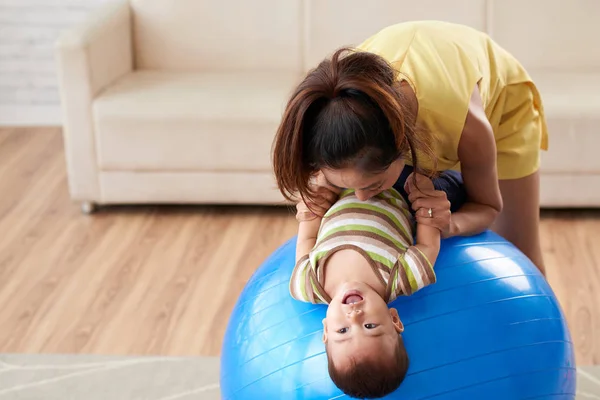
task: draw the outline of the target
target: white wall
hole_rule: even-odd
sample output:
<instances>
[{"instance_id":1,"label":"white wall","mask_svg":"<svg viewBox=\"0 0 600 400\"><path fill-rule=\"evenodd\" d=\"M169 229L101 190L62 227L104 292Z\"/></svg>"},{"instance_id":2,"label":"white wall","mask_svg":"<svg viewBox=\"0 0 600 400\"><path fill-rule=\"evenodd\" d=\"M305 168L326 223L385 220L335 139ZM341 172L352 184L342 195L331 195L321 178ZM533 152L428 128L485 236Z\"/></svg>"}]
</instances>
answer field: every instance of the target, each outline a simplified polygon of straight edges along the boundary
<instances>
[{"instance_id":1,"label":"white wall","mask_svg":"<svg viewBox=\"0 0 600 400\"><path fill-rule=\"evenodd\" d=\"M60 108L56 77L53 45L61 30L81 22L92 9L111 0L0 0L0 125L60 125Z\"/></svg>"}]
</instances>

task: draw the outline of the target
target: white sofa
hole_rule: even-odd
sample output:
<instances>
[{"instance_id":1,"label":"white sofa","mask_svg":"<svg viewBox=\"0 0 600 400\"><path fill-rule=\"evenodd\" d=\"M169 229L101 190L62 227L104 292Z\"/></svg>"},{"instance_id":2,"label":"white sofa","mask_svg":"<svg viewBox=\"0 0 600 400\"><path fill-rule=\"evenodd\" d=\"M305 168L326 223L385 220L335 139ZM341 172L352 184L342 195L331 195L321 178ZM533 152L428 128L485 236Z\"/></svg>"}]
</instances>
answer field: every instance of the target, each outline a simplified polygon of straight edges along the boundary
<instances>
[{"instance_id":1,"label":"white sofa","mask_svg":"<svg viewBox=\"0 0 600 400\"><path fill-rule=\"evenodd\" d=\"M381 0L374 2L359 0L230 0L121 0L95 13L86 24L63 33L56 46L64 119L64 134L71 198L84 203L88 211L91 204L156 203L210 203L277 204L283 201L274 184L270 155L272 140L288 95L306 71L339 46L356 44L386 25L408 20L435 19L463 23L487 32L522 61L539 85L547 112L550 131L550 151L543 154L542 179L542 207L600 206L600 70L600 52L595 44L600 36L600 2L593 0L460 0Z\"/></svg>"}]
</instances>

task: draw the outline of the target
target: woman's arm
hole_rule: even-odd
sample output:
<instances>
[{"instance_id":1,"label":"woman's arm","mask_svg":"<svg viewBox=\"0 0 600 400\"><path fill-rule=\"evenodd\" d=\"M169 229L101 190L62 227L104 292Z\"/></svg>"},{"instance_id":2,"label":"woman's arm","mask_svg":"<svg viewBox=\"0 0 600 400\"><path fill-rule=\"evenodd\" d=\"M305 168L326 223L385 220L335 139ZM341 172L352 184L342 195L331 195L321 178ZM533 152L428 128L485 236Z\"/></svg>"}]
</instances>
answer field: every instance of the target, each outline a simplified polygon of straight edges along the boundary
<instances>
[{"instance_id":1,"label":"woman's arm","mask_svg":"<svg viewBox=\"0 0 600 400\"><path fill-rule=\"evenodd\" d=\"M465 124L458 147L458 157L460 161L463 178L468 200L458 211L452 214L449 230L445 236L471 235L479 233L490 227L502 209L502 199L498 182L496 161L497 153L494 134L491 125L486 117L478 87L476 87L471 97Z\"/></svg>"}]
</instances>

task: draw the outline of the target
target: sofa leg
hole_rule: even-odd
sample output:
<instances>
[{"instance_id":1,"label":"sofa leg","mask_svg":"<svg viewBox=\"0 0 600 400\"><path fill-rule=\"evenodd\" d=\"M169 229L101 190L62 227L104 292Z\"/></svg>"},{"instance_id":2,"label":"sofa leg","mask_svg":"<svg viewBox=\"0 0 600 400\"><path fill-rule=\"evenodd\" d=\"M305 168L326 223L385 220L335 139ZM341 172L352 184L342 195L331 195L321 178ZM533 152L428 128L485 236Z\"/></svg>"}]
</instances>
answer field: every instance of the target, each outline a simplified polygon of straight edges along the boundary
<instances>
[{"instance_id":1,"label":"sofa leg","mask_svg":"<svg viewBox=\"0 0 600 400\"><path fill-rule=\"evenodd\" d=\"M87 215L91 214L95 211L97 207L95 203L86 201L81 204L81 209L82 213L87 214Z\"/></svg>"}]
</instances>

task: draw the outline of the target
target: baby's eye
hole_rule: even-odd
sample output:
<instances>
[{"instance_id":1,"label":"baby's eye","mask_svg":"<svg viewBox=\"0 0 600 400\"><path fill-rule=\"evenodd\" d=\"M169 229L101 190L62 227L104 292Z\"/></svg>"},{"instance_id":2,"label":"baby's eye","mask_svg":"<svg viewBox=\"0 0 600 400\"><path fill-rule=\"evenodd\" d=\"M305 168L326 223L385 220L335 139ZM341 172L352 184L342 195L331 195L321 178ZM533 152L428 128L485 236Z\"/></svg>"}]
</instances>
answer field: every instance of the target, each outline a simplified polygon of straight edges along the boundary
<instances>
[{"instance_id":1,"label":"baby's eye","mask_svg":"<svg viewBox=\"0 0 600 400\"><path fill-rule=\"evenodd\" d=\"M338 330L337 329L337 333L343 334L347 332L348 328L342 328Z\"/></svg>"},{"instance_id":2,"label":"baby's eye","mask_svg":"<svg viewBox=\"0 0 600 400\"><path fill-rule=\"evenodd\" d=\"M377 327L377 325L372 323L367 323L369 324L365 324L364 327L368 329L373 329Z\"/></svg>"}]
</instances>

